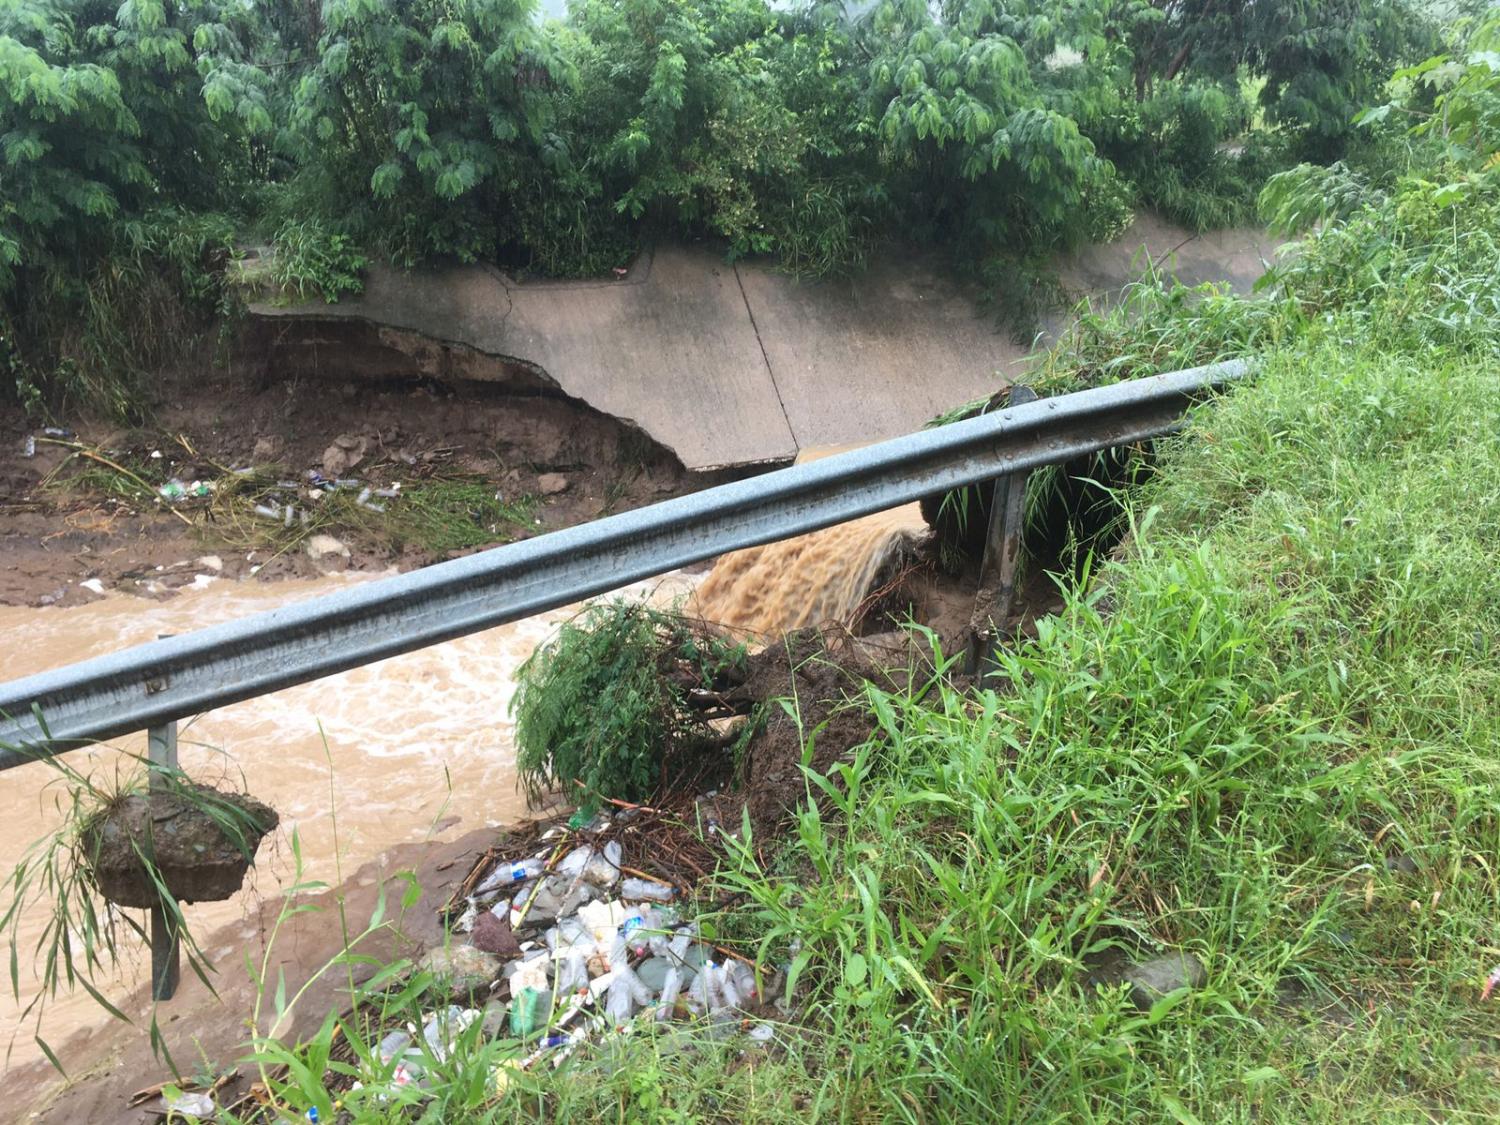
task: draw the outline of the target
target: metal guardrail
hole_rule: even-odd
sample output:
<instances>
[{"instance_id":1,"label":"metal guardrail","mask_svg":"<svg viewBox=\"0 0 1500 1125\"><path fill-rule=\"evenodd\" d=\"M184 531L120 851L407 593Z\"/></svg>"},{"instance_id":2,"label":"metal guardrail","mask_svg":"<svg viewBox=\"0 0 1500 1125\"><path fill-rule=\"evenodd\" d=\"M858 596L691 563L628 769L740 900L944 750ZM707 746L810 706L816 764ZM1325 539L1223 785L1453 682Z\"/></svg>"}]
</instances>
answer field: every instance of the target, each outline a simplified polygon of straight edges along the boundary
<instances>
[{"instance_id":1,"label":"metal guardrail","mask_svg":"<svg viewBox=\"0 0 1500 1125\"><path fill-rule=\"evenodd\" d=\"M1172 432L1189 402L1245 375L1245 361L1231 361L1036 401L659 503L648 507L207 628L0 684L0 770L179 719L523 618L733 550L788 538L950 489L1069 460L1083 454Z\"/></svg>"}]
</instances>

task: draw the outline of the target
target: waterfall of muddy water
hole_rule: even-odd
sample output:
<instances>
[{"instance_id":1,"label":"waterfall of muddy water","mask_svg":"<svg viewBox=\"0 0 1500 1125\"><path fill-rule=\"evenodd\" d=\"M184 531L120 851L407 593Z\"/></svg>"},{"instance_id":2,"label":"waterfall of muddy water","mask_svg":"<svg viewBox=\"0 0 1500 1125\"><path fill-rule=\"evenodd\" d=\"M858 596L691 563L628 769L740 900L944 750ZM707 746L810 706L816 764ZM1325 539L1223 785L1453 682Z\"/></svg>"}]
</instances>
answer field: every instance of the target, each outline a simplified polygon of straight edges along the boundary
<instances>
[{"instance_id":1,"label":"waterfall of muddy water","mask_svg":"<svg viewBox=\"0 0 1500 1125\"><path fill-rule=\"evenodd\" d=\"M918 506L914 503L787 540L733 552L719 558L689 601L688 611L708 621L766 638L827 621L849 622L877 585L912 549L931 535ZM800 464L855 447L804 449L796 460Z\"/></svg>"},{"instance_id":2,"label":"waterfall of muddy water","mask_svg":"<svg viewBox=\"0 0 1500 1125\"><path fill-rule=\"evenodd\" d=\"M392 846L512 822L525 814L525 801L516 789L510 708L516 669L559 623L578 611L570 607L211 712L179 727L180 764L199 780L229 779L279 810L281 829L264 843L245 891L228 901L184 907L194 933L207 934L248 916L252 894L274 898L293 878L290 832L297 829L304 859L304 877L332 884ZM271 583L213 581L162 603L119 595L71 608L0 608L0 680L7 680L127 647L167 633L182 633L324 593L363 577L332 576L318 581ZM53 799L65 796L47 765L34 764L0 773L0 870L7 871L30 844L59 822ZM82 990L49 1000L40 1033L53 1045L108 1018ZM28 956L46 919L34 916L21 924L21 1001L16 1004L8 980L0 992L0 1055L37 987ZM125 754L145 755L144 734L68 755L70 764L104 781L135 765ZM149 950L125 933L121 971L101 991L118 1002L149 976ZM673 575L621 592L663 604L688 592L692 579ZM221 973L244 973L241 948L206 949ZM16 1039L12 1065L39 1057L29 1018ZM247 922L239 934L258 951L258 932Z\"/></svg>"}]
</instances>

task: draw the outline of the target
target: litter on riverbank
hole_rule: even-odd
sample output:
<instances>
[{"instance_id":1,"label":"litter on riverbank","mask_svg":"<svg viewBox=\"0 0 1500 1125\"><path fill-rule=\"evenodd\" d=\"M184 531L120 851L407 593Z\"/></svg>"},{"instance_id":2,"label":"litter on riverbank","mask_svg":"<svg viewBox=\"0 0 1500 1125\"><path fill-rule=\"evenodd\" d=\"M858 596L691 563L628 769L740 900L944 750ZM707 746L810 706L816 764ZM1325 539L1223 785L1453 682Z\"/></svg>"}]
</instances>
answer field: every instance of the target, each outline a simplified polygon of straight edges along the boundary
<instances>
[{"instance_id":1,"label":"litter on riverbank","mask_svg":"<svg viewBox=\"0 0 1500 1125\"><path fill-rule=\"evenodd\" d=\"M425 953L402 982L362 996L336 1027L321 1083L332 1095L333 1120L353 1122L362 1099L421 1101L460 1068L482 1058L492 1095L498 1099L518 1072L560 1067L574 1056L602 1055L626 1037L657 1033L674 1037L681 1046L694 1035L721 1042L740 1036L746 1050L762 1050L776 1042L779 1024L790 1016L783 969L766 966L714 939L700 920L732 909L732 902L706 903L694 893L716 860L702 833L688 823L699 803L687 798L671 811L643 806L617 806L593 816L527 823L478 857L441 910L449 940ZM282 1069L228 1108L240 1121L280 1121L287 1111L275 1087L294 1078Z\"/></svg>"}]
</instances>

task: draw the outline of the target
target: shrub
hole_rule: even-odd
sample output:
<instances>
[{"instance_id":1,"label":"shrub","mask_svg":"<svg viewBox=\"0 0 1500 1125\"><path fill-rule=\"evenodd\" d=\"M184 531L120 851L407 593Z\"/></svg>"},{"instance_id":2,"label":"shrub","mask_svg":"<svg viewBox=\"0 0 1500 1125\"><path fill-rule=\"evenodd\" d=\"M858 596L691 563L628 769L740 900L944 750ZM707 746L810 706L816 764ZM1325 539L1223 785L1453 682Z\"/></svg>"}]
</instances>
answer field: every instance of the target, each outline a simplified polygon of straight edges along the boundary
<instances>
[{"instance_id":1,"label":"shrub","mask_svg":"<svg viewBox=\"0 0 1500 1125\"><path fill-rule=\"evenodd\" d=\"M742 660L745 651L687 619L622 600L589 608L580 619L565 624L554 639L537 649L520 669L511 709L516 718L517 768L531 798L560 785L571 798L577 785L588 803L605 796L640 802L652 796L685 755L721 744L688 704L689 685L711 685L722 673Z\"/></svg>"}]
</instances>

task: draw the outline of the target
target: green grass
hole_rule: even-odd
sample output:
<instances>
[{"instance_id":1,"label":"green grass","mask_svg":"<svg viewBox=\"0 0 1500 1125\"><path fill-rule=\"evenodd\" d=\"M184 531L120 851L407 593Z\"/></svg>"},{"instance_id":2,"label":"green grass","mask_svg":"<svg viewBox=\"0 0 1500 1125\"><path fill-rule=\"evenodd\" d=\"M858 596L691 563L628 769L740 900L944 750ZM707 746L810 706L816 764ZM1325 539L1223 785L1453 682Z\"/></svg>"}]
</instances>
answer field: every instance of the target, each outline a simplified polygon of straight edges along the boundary
<instances>
[{"instance_id":1,"label":"green grass","mask_svg":"<svg viewBox=\"0 0 1500 1125\"><path fill-rule=\"evenodd\" d=\"M1261 380L1200 417L1139 501L1135 552L1070 593L1066 610L1003 662L997 690L973 700L946 690L933 702L868 690L879 736L840 771L845 794L801 814L793 859L817 877L779 878L748 862L728 881L756 900L771 955L794 934L816 997L812 1024L835 1029L840 1115L944 1120L1081 1118L1342 1120L1489 1119L1499 1111L1500 1014L1477 1003L1479 983L1500 954L1495 856L1500 855L1500 766L1494 753L1500 597L1492 514L1500 495L1498 376L1480 361L1353 354L1333 343L1271 360ZM1089 987L1087 960L1109 948L1195 951L1209 967L1209 986L1137 1014L1118 994ZM1387 863L1404 855L1416 864L1410 875Z\"/></svg>"}]
</instances>

